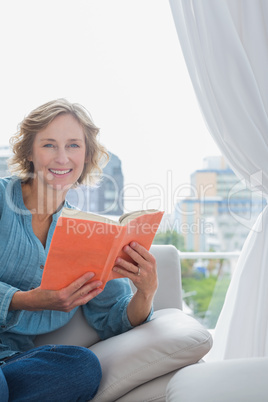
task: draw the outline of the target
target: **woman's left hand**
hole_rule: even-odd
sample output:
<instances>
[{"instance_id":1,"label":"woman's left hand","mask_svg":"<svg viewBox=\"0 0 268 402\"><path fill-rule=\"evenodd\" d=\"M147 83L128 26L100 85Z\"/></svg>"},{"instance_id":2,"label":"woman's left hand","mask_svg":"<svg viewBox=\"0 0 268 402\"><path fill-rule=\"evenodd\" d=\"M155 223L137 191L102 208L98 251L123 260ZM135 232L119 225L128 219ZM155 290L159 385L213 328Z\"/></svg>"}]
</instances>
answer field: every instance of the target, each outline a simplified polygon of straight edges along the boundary
<instances>
[{"instance_id":1,"label":"woman's left hand","mask_svg":"<svg viewBox=\"0 0 268 402\"><path fill-rule=\"evenodd\" d=\"M125 246L122 250L129 256L130 256L133 261L134 262L130 262L120 257L116 259L116 264L113 269L116 272L124 276L129 278L133 282L136 287L145 297L149 297L154 295L157 289L158 283L156 261L153 255L142 246L136 242L131 242L130 244Z\"/></svg>"}]
</instances>

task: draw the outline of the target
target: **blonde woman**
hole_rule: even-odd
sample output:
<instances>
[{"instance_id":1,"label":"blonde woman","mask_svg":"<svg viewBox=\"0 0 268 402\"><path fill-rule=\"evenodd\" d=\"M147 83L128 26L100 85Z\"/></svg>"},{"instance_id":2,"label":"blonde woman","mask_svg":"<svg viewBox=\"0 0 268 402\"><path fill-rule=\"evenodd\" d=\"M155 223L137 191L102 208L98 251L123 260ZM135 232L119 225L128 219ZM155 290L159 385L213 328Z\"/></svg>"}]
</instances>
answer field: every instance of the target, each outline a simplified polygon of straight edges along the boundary
<instances>
[{"instance_id":1,"label":"blonde woman","mask_svg":"<svg viewBox=\"0 0 268 402\"><path fill-rule=\"evenodd\" d=\"M150 319L152 311L152 300L157 287L156 263L152 255L136 242L125 247L125 252L133 258L135 265L121 259L117 261L114 270L123 274L134 282L138 290L133 296L127 279L120 279L109 281L102 292L102 283L94 280L94 273L88 272L65 288L58 291L40 289L42 274L54 229L63 206L72 207L65 199L67 191L72 187L95 175L90 175L101 170L101 164L107 157L107 152L97 139L99 130L92 121L87 111L80 104L72 104L63 98L45 104L32 111L20 124L18 134L11 139L14 154L10 165L16 174L0 180L0 253L1 257L0 272L0 393L1 401L8 400L47 401L86 401L92 399L96 393L101 379L101 369L98 359L90 350L81 347L57 345L34 348L34 339L36 335L52 331L67 324L79 306L82 306L83 312L88 322L98 333L101 340L126 331Z\"/></svg>"}]
</instances>

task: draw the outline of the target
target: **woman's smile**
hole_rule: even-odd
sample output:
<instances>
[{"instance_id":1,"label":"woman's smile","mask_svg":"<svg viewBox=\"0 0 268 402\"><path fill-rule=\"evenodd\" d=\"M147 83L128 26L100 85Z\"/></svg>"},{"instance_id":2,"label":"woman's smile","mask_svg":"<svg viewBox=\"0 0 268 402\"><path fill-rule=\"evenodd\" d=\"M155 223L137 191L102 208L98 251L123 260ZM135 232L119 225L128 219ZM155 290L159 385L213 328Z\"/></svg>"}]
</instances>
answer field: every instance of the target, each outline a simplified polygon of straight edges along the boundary
<instances>
[{"instance_id":1,"label":"woman's smile","mask_svg":"<svg viewBox=\"0 0 268 402\"><path fill-rule=\"evenodd\" d=\"M64 170L54 169L49 169L49 171L53 174L63 176L61 175L65 175L71 172L73 170L71 169Z\"/></svg>"}]
</instances>

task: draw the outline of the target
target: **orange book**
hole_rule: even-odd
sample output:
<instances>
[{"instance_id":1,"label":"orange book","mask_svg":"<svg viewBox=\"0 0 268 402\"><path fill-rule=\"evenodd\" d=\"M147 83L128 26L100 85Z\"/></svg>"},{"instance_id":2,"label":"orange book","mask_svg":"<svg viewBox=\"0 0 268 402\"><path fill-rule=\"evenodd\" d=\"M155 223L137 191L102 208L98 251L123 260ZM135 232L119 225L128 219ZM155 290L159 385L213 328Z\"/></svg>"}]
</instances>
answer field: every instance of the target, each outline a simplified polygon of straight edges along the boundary
<instances>
[{"instance_id":1,"label":"orange book","mask_svg":"<svg viewBox=\"0 0 268 402\"><path fill-rule=\"evenodd\" d=\"M86 272L94 272L96 276L91 280L101 280L104 286L108 280L123 277L117 273L112 271L116 258L119 256L129 260L129 257L122 251L123 247L132 241L136 241L149 250L162 218L164 212L155 210L138 211L131 213L122 215L118 222L105 217L64 207L58 221L52 239L45 266L41 283L41 289L57 290L67 286Z\"/></svg>"}]
</instances>

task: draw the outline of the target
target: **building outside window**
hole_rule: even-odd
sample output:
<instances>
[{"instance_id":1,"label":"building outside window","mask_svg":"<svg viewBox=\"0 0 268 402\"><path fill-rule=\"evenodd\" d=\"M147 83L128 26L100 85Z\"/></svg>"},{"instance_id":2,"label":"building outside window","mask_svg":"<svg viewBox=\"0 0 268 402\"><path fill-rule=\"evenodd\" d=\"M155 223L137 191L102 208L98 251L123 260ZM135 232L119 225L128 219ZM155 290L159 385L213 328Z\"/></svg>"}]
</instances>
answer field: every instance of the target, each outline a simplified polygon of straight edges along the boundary
<instances>
[{"instance_id":1,"label":"building outside window","mask_svg":"<svg viewBox=\"0 0 268 402\"><path fill-rule=\"evenodd\" d=\"M205 158L205 168L194 172L191 177L191 195L183 199L176 205L175 212L175 219L180 222L181 233L185 241L185 249L191 251L237 251L241 249L248 234L257 217L266 204L265 199L245 188L244 183L239 181L236 175L229 167L222 157Z\"/></svg>"},{"instance_id":2,"label":"building outside window","mask_svg":"<svg viewBox=\"0 0 268 402\"><path fill-rule=\"evenodd\" d=\"M173 227L179 227L179 233L183 238L183 245L181 249L182 283L184 295L184 303L187 307L187 311L208 328L214 328L223 305L226 293L241 250L250 230L266 204L266 200L259 194L252 192L246 188L243 182L239 180L223 158L219 156L205 159L203 169L197 170L191 175L191 194L183 199L176 205L174 219L179 223ZM183 254L188 252L188 257L183 258ZM227 258L225 253L233 256ZM214 257L213 253L222 256ZM195 254L196 258L190 258Z\"/></svg>"},{"instance_id":3,"label":"building outside window","mask_svg":"<svg viewBox=\"0 0 268 402\"><path fill-rule=\"evenodd\" d=\"M0 146L0 177L5 177L9 175L7 162L10 156L11 156L11 152L9 146Z\"/></svg>"}]
</instances>

